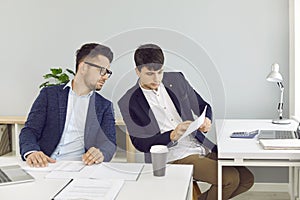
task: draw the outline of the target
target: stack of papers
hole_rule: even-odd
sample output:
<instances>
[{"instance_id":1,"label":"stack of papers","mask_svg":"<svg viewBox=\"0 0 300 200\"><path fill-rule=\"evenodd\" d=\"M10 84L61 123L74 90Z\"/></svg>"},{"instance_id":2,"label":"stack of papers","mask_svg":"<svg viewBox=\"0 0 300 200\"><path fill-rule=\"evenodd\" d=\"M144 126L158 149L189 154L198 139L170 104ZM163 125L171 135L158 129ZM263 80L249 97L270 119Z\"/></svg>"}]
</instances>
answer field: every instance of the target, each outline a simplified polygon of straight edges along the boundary
<instances>
[{"instance_id":1,"label":"stack of papers","mask_svg":"<svg viewBox=\"0 0 300 200\"><path fill-rule=\"evenodd\" d=\"M28 166L24 167L25 170L30 171L34 171L49 172L46 176L46 178L57 179L68 179L71 181L61 189L52 199L59 200L71 199L106 200L111 200L115 199L122 187L125 181L137 181L143 169L144 165L143 163L112 163L104 162L100 164L88 166L84 165L82 161L59 161L55 163L50 163L47 167L41 168L32 168Z\"/></svg>"},{"instance_id":2,"label":"stack of papers","mask_svg":"<svg viewBox=\"0 0 300 200\"><path fill-rule=\"evenodd\" d=\"M300 149L300 139L260 139L259 142L264 149L269 150L295 150Z\"/></svg>"}]
</instances>

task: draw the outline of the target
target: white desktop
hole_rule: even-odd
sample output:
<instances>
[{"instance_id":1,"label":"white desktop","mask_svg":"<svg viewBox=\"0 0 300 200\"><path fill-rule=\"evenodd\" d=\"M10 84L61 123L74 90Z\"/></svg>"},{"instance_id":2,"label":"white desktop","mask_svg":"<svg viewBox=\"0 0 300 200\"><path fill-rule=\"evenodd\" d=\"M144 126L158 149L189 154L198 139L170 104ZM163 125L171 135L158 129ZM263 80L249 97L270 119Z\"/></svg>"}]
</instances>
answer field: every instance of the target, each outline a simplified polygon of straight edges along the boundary
<instances>
[{"instance_id":1,"label":"white desktop","mask_svg":"<svg viewBox=\"0 0 300 200\"><path fill-rule=\"evenodd\" d=\"M222 170L222 166L269 166L290 167L289 186L290 184L289 192L292 200L299 198L299 188L294 187L298 184L298 178L295 172L295 167L300 167L300 150L264 150L257 139L257 135L254 139L236 138L230 138L230 136L233 132L240 131L252 131L257 129L272 130L296 130L298 123L294 121L286 125L280 125L272 123L272 120L244 119L223 119L221 120L216 120L216 127L218 150L218 184L221 184ZM221 200L222 187L218 187L218 199Z\"/></svg>"},{"instance_id":2,"label":"white desktop","mask_svg":"<svg viewBox=\"0 0 300 200\"><path fill-rule=\"evenodd\" d=\"M192 175L193 169L192 165L167 165L166 174L164 177L154 177L152 173L152 164L145 164L141 173L139 176L137 181L125 181L116 198L118 200L126 200L128 199L135 200L172 199L180 200L185 199L192 199ZM37 179L33 182L2 186L0 188L1 199L10 200L20 199L29 200L35 200L52 199L70 180L70 178L66 179L56 179L44 178L50 172L42 171L41 172L35 171L28 171ZM26 163L17 157L13 156L11 157L0 157L0 166L12 164L18 164L26 168Z\"/></svg>"}]
</instances>

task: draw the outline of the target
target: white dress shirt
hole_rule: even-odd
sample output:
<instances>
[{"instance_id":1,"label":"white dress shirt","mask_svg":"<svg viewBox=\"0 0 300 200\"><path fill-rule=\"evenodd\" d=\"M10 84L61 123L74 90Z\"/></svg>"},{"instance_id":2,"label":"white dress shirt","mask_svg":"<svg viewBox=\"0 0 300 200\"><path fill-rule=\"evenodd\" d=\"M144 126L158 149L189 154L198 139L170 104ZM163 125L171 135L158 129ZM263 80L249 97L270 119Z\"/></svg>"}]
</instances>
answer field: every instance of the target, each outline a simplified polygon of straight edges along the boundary
<instances>
[{"instance_id":1,"label":"white dress shirt","mask_svg":"<svg viewBox=\"0 0 300 200\"><path fill-rule=\"evenodd\" d=\"M145 96L156 119L161 133L163 133L167 131L174 130L178 124L182 122L182 120L177 111L175 106L166 90L165 86L161 83L158 88L157 91L153 90L147 90L141 87L142 91ZM207 154L206 150L198 141L198 140L191 135L189 135L178 142L178 144L169 148L168 158L168 162L174 161L188 156L194 154L205 155Z\"/></svg>"}]
</instances>

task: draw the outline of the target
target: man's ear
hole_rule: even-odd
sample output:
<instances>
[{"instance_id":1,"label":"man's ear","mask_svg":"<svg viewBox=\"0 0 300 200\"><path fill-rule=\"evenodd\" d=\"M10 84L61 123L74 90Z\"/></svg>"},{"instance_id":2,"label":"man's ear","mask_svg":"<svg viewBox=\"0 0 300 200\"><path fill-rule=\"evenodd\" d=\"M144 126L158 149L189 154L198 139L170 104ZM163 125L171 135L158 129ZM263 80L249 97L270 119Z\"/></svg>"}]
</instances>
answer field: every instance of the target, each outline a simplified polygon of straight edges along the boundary
<instances>
[{"instance_id":1,"label":"man's ear","mask_svg":"<svg viewBox=\"0 0 300 200\"><path fill-rule=\"evenodd\" d=\"M87 69L88 66L83 62L80 62L78 66L78 70L80 73L84 73Z\"/></svg>"},{"instance_id":2,"label":"man's ear","mask_svg":"<svg viewBox=\"0 0 300 200\"><path fill-rule=\"evenodd\" d=\"M141 73L137 67L136 66L135 70L138 77L140 77L140 73Z\"/></svg>"}]
</instances>

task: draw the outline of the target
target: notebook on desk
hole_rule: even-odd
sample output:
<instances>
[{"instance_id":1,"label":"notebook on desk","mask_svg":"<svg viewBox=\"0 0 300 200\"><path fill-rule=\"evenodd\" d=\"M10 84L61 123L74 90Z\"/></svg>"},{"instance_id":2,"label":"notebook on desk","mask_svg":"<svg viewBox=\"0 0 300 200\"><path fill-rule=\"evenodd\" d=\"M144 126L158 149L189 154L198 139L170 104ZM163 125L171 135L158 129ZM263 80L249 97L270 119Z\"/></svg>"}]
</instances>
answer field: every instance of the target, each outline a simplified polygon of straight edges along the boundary
<instances>
[{"instance_id":1,"label":"notebook on desk","mask_svg":"<svg viewBox=\"0 0 300 200\"><path fill-rule=\"evenodd\" d=\"M263 149L270 150L296 150L300 149L300 140L298 139L280 139L282 140L276 139L260 139L259 142L263 148Z\"/></svg>"},{"instance_id":2,"label":"notebook on desk","mask_svg":"<svg viewBox=\"0 0 300 200\"><path fill-rule=\"evenodd\" d=\"M0 166L0 186L3 185L18 183L28 182L30 181L34 181L34 178L28 173L18 165L11 165L9 166Z\"/></svg>"}]
</instances>

